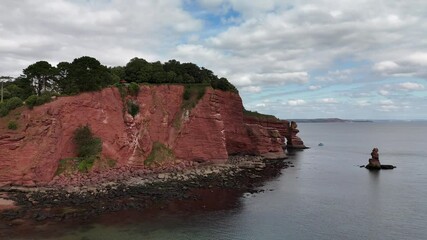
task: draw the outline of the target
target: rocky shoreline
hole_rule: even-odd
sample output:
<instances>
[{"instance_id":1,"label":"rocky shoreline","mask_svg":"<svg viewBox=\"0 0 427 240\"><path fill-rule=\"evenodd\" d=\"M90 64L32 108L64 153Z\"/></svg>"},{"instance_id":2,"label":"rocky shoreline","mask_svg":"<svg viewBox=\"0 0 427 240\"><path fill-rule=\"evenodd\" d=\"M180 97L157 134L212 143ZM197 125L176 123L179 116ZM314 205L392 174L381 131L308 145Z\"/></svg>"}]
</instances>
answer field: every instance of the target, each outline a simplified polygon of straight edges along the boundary
<instances>
[{"instance_id":1,"label":"rocky shoreline","mask_svg":"<svg viewBox=\"0 0 427 240\"><path fill-rule=\"evenodd\" d=\"M273 160L267 160L258 156L231 156L226 164L199 164L154 170L150 172L133 169L122 169L115 175L105 179L96 185L95 180L103 176L72 176L67 183L60 176L47 186L39 187L11 187L0 189L0 198L15 202L15 207L0 211L0 225L10 226L23 224L23 220L36 222L53 221L58 222L70 219L88 219L106 212L112 212L130 209L145 209L162 201L186 199L197 199L197 195L191 194L194 189L213 189L218 188L235 190L244 193L254 193L264 190L258 189L264 181L280 174L282 168L293 167L291 162L283 159Z\"/></svg>"}]
</instances>

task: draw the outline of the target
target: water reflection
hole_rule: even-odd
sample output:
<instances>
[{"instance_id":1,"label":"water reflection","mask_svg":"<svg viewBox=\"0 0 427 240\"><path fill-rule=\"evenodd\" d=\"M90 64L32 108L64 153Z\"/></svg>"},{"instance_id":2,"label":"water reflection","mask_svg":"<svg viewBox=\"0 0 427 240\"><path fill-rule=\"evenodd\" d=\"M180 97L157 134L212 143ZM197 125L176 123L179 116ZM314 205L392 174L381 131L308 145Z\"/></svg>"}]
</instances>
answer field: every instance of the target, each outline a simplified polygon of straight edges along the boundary
<instances>
[{"instance_id":1,"label":"water reflection","mask_svg":"<svg viewBox=\"0 0 427 240\"><path fill-rule=\"evenodd\" d=\"M265 183L276 179L280 176L283 169L287 167L288 160L270 160L262 171L249 170L248 174L244 176L239 176L234 180L241 182L240 188L200 188L190 189L185 193L186 197L183 199L164 199L153 203L148 207L144 209L133 209L107 213L84 220L75 219L71 220L64 220L61 222L37 222L27 221L21 224L18 221L15 226L5 227L0 235L6 236L10 239L25 239L29 238L34 239L58 239L62 238L66 239L70 236L85 234L88 232L99 231L103 228L116 229L137 229L152 226L149 228L164 228L168 226L175 226L185 219L211 212L217 212L232 211L234 215L238 214L242 211L245 198L258 193L264 191L263 187ZM292 158L298 157L298 153L292 153Z\"/></svg>"},{"instance_id":2,"label":"water reflection","mask_svg":"<svg viewBox=\"0 0 427 240\"><path fill-rule=\"evenodd\" d=\"M370 182L376 185L378 185L379 181L380 172L382 171L379 170L366 170L369 172Z\"/></svg>"}]
</instances>

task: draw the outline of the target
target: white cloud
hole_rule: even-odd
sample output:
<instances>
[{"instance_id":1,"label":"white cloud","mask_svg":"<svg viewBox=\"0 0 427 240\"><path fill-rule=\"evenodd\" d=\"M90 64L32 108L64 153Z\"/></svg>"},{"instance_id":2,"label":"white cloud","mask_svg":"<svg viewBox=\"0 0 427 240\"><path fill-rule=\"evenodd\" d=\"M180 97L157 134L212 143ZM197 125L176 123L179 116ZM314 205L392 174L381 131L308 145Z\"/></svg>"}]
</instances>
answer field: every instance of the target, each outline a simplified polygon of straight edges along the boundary
<instances>
[{"instance_id":1,"label":"white cloud","mask_svg":"<svg viewBox=\"0 0 427 240\"><path fill-rule=\"evenodd\" d=\"M262 91L262 88L258 86L246 86L248 87L244 87L243 86L242 91L244 91L252 93L258 93Z\"/></svg>"},{"instance_id":2,"label":"white cloud","mask_svg":"<svg viewBox=\"0 0 427 240\"><path fill-rule=\"evenodd\" d=\"M310 91L311 89L312 91L316 90L321 89L321 86L319 85L311 85L308 87Z\"/></svg>"},{"instance_id":3,"label":"white cloud","mask_svg":"<svg viewBox=\"0 0 427 240\"><path fill-rule=\"evenodd\" d=\"M378 93L383 96L386 96L390 94L390 92L384 89L381 89L381 91L380 89Z\"/></svg>"},{"instance_id":4,"label":"white cloud","mask_svg":"<svg viewBox=\"0 0 427 240\"><path fill-rule=\"evenodd\" d=\"M398 84L398 87L403 90L422 90L424 89L424 85L418 83L410 82L404 82L406 83L402 83Z\"/></svg>"},{"instance_id":5,"label":"white cloud","mask_svg":"<svg viewBox=\"0 0 427 240\"><path fill-rule=\"evenodd\" d=\"M368 100L360 100L356 102L355 105L361 107L366 107L371 105L371 102Z\"/></svg>"},{"instance_id":6,"label":"white cloud","mask_svg":"<svg viewBox=\"0 0 427 240\"><path fill-rule=\"evenodd\" d=\"M342 70L331 70L325 75L316 77L316 79L320 81L331 82L343 82L351 80L352 72L353 71L349 69L346 69Z\"/></svg>"},{"instance_id":7,"label":"white cloud","mask_svg":"<svg viewBox=\"0 0 427 240\"><path fill-rule=\"evenodd\" d=\"M306 103L306 101L301 99L298 99L294 100L289 100L287 103L288 105L293 106L298 106L305 105Z\"/></svg>"},{"instance_id":8,"label":"white cloud","mask_svg":"<svg viewBox=\"0 0 427 240\"><path fill-rule=\"evenodd\" d=\"M77 57L88 55L98 58L102 63L109 65L122 65L135 56L142 57L152 61L165 60L164 51L171 51L184 36L202 30L202 21L193 17L190 13L185 11L180 1L153 0L141 1L103 1L96 2L59 0L55 1L30 0L22 1L4 0L0 5L0 33L1 37L0 44L0 75L18 75L27 65L40 60L46 60L54 64L63 61L71 61Z\"/></svg>"},{"instance_id":9,"label":"white cloud","mask_svg":"<svg viewBox=\"0 0 427 240\"><path fill-rule=\"evenodd\" d=\"M407 59L410 63L421 66L427 66L427 52L417 52L412 54L411 54Z\"/></svg>"},{"instance_id":10,"label":"white cloud","mask_svg":"<svg viewBox=\"0 0 427 240\"><path fill-rule=\"evenodd\" d=\"M89 55L108 65L123 65L133 57L141 57L150 61L176 59L182 62L192 62L212 70L217 75L226 77L254 102L271 91L289 94L291 99L286 105L305 104L307 109L312 106L304 100L307 93L300 90L309 86L311 103L318 107L317 112L345 105L338 95L323 95L335 91L346 91L348 95L362 97L367 101L347 103L351 106L368 106L379 95L391 97L412 95L407 91L425 89L423 84L413 82L414 78L427 79L427 42L421 40L427 38L427 16L424 11L427 7L427 1L410 1L390 0L380 4L374 1L296 0L283 1L279 0L252 1L234 0L178 0L82 1L60 0L54 1L32 0L2 0L0 7L0 75L19 75L22 69L39 60L46 60L54 64L60 61L71 61L78 56ZM400 84L396 83L378 88L378 81L386 81L391 77L399 77ZM328 98L336 96L337 104L320 104L316 99ZM278 110L284 105L276 104ZM372 93L365 96L360 93ZM322 87L322 91L314 91Z\"/></svg>"},{"instance_id":11,"label":"white cloud","mask_svg":"<svg viewBox=\"0 0 427 240\"><path fill-rule=\"evenodd\" d=\"M376 63L373 68L377 71L380 72L385 72L392 71L400 67L399 66L397 63L396 63L392 61L381 61L383 62Z\"/></svg>"},{"instance_id":12,"label":"white cloud","mask_svg":"<svg viewBox=\"0 0 427 240\"><path fill-rule=\"evenodd\" d=\"M324 98L317 101L320 103L331 104L339 103L338 102L335 98Z\"/></svg>"},{"instance_id":13,"label":"white cloud","mask_svg":"<svg viewBox=\"0 0 427 240\"><path fill-rule=\"evenodd\" d=\"M382 105L379 110L385 112L387 112L396 111L400 109L398 106L392 105Z\"/></svg>"},{"instance_id":14,"label":"white cloud","mask_svg":"<svg viewBox=\"0 0 427 240\"><path fill-rule=\"evenodd\" d=\"M393 105L394 103L392 100L388 99L384 100L382 100L381 99L380 104L385 105Z\"/></svg>"}]
</instances>

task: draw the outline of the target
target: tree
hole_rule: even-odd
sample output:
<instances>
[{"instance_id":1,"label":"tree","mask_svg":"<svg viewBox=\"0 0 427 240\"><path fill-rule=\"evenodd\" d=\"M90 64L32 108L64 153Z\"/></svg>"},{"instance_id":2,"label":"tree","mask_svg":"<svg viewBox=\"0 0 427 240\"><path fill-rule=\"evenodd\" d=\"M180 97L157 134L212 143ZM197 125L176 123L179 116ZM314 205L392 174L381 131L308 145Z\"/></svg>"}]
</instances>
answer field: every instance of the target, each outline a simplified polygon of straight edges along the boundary
<instances>
[{"instance_id":1,"label":"tree","mask_svg":"<svg viewBox=\"0 0 427 240\"><path fill-rule=\"evenodd\" d=\"M215 89L218 89L224 91L229 91L238 93L238 91L235 87L235 86L230 83L226 78L221 78L217 80L211 82L211 86Z\"/></svg>"},{"instance_id":2,"label":"tree","mask_svg":"<svg viewBox=\"0 0 427 240\"><path fill-rule=\"evenodd\" d=\"M57 80L59 91L62 94L67 94L69 95L76 94L80 91L79 90L75 83L71 80L70 79L69 75L71 70L71 63L67 62L61 62L57 64Z\"/></svg>"},{"instance_id":3,"label":"tree","mask_svg":"<svg viewBox=\"0 0 427 240\"><path fill-rule=\"evenodd\" d=\"M114 82L117 83L124 79L125 79L125 68L121 66L117 66L115 67L109 68L111 74Z\"/></svg>"},{"instance_id":4,"label":"tree","mask_svg":"<svg viewBox=\"0 0 427 240\"><path fill-rule=\"evenodd\" d=\"M140 83L143 82L147 82L149 81L151 76L148 74L150 66L148 65L150 65L145 59L139 58L133 58L126 64L125 69L125 75L124 79L128 82L136 82Z\"/></svg>"},{"instance_id":5,"label":"tree","mask_svg":"<svg viewBox=\"0 0 427 240\"><path fill-rule=\"evenodd\" d=\"M36 94L35 91L35 90L32 85L32 82L26 76L22 75L18 77L17 77L13 83L13 84L17 86L20 90L18 93L17 97L22 98L20 99L25 99L34 94Z\"/></svg>"},{"instance_id":6,"label":"tree","mask_svg":"<svg viewBox=\"0 0 427 240\"><path fill-rule=\"evenodd\" d=\"M39 61L29 66L25 69L23 71L24 74L34 88L37 95L39 95L43 92L53 90L55 82L55 73L56 69L50 64L46 61Z\"/></svg>"},{"instance_id":7,"label":"tree","mask_svg":"<svg viewBox=\"0 0 427 240\"><path fill-rule=\"evenodd\" d=\"M69 71L67 76L66 81L70 81L66 85L68 84L70 89L77 92L92 91L99 90L113 83L113 79L111 74L107 67L101 64L97 59L86 56L74 59L74 60L69 67Z\"/></svg>"},{"instance_id":8,"label":"tree","mask_svg":"<svg viewBox=\"0 0 427 240\"><path fill-rule=\"evenodd\" d=\"M1 76L0 78L1 84L1 88L0 92L1 91L0 95L1 93L1 98L0 102L2 103L3 102L4 88L4 82L8 81L12 79L10 76Z\"/></svg>"}]
</instances>

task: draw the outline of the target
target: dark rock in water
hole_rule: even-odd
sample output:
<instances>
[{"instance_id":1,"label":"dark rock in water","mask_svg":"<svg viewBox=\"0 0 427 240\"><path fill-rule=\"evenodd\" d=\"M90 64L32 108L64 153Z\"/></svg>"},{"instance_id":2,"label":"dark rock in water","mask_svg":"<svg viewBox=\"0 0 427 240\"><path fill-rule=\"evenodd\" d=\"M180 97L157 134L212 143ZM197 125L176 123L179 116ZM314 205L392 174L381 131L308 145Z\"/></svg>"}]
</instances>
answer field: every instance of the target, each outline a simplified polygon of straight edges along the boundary
<instances>
[{"instance_id":1,"label":"dark rock in water","mask_svg":"<svg viewBox=\"0 0 427 240\"><path fill-rule=\"evenodd\" d=\"M368 165L366 165L365 168L371 170L379 170L382 168L380 167Z\"/></svg>"},{"instance_id":2,"label":"dark rock in water","mask_svg":"<svg viewBox=\"0 0 427 240\"><path fill-rule=\"evenodd\" d=\"M319 143L318 146L324 146L324 144L323 143Z\"/></svg>"},{"instance_id":3,"label":"dark rock in water","mask_svg":"<svg viewBox=\"0 0 427 240\"><path fill-rule=\"evenodd\" d=\"M390 165L381 165L381 169L392 169L396 168L396 166Z\"/></svg>"},{"instance_id":4,"label":"dark rock in water","mask_svg":"<svg viewBox=\"0 0 427 240\"><path fill-rule=\"evenodd\" d=\"M397 166L389 165L382 165L379 160L379 157L378 148L374 148L371 153L371 158L369 159L369 163L364 167L370 170L391 169L397 168L395 167Z\"/></svg>"},{"instance_id":5,"label":"dark rock in water","mask_svg":"<svg viewBox=\"0 0 427 240\"><path fill-rule=\"evenodd\" d=\"M383 169L385 170L392 169L396 168L396 166L390 165L380 165L379 169L378 167L373 167L368 165L364 167L370 170L378 170Z\"/></svg>"}]
</instances>

